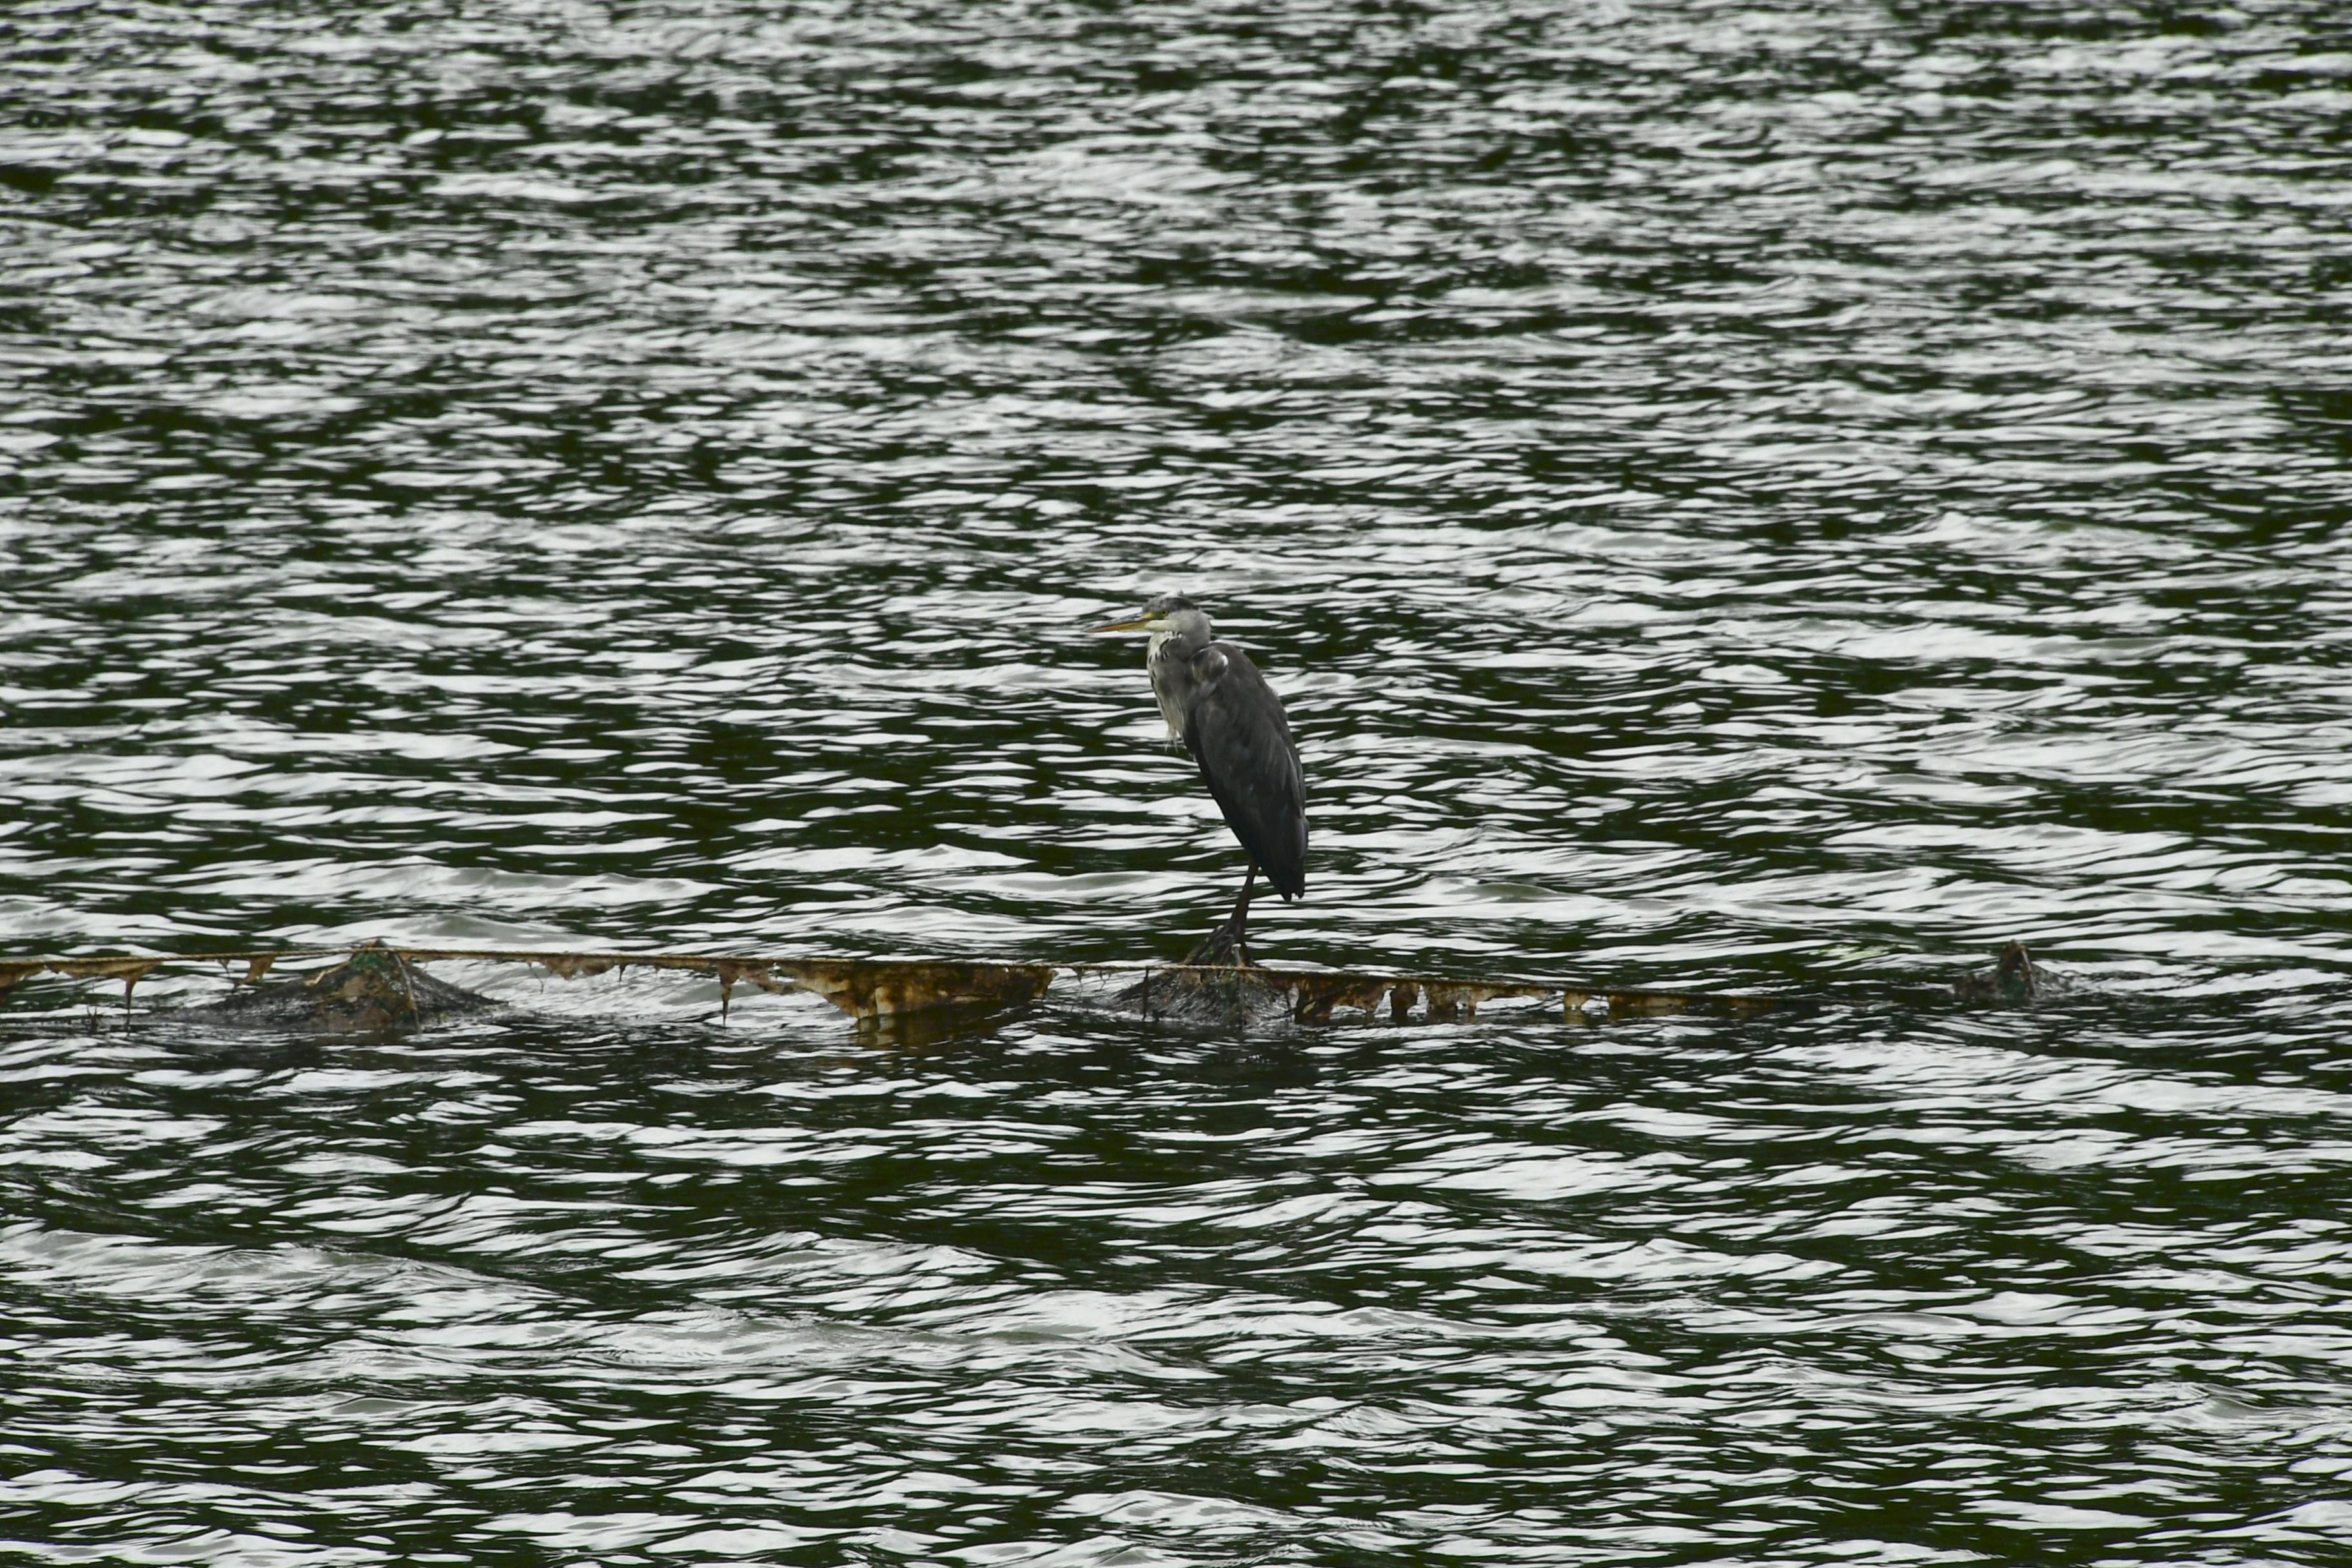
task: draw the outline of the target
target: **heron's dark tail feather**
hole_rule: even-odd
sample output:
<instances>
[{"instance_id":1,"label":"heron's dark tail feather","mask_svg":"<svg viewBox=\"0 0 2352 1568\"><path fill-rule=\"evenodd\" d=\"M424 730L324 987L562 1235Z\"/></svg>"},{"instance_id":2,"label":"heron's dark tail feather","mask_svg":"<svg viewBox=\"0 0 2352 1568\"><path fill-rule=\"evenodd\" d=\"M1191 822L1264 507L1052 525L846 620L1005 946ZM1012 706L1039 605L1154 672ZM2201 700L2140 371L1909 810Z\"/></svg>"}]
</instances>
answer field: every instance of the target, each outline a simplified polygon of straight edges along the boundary
<instances>
[{"instance_id":1,"label":"heron's dark tail feather","mask_svg":"<svg viewBox=\"0 0 2352 1568\"><path fill-rule=\"evenodd\" d=\"M1292 901L1304 896L1303 850L1299 861L1289 867L1287 876L1279 876L1271 868L1252 858L1254 863L1286 902Z\"/></svg>"}]
</instances>

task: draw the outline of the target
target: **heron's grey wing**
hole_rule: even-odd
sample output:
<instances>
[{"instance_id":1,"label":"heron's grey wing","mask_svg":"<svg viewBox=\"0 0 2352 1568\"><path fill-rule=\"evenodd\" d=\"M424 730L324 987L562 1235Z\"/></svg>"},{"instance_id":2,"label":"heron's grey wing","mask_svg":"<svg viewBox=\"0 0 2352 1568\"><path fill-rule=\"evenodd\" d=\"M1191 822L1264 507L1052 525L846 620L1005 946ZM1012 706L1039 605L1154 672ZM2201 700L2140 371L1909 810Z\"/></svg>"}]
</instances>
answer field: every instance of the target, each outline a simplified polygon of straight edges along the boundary
<instances>
[{"instance_id":1,"label":"heron's grey wing","mask_svg":"<svg viewBox=\"0 0 2352 1568\"><path fill-rule=\"evenodd\" d=\"M1276 693L1237 647L1220 642L1202 651L1193 661L1196 687L1188 709L1184 740L1235 837L1286 900L1302 896L1307 836L1302 772L1285 711Z\"/></svg>"}]
</instances>

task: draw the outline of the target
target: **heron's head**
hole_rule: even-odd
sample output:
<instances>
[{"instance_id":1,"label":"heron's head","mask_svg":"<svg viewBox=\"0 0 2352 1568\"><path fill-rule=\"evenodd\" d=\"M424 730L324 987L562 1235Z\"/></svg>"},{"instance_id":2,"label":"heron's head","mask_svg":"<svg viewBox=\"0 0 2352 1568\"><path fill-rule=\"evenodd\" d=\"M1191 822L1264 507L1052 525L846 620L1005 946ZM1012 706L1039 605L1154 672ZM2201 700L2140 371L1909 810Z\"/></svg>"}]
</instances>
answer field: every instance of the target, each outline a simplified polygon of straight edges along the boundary
<instances>
[{"instance_id":1,"label":"heron's head","mask_svg":"<svg viewBox=\"0 0 2352 1568\"><path fill-rule=\"evenodd\" d=\"M1190 600L1181 595L1164 595L1151 600L1139 615L1089 628L1096 633L1141 631L1152 634L1156 641L1172 637L1181 641L1206 643L1212 636L1209 616Z\"/></svg>"}]
</instances>

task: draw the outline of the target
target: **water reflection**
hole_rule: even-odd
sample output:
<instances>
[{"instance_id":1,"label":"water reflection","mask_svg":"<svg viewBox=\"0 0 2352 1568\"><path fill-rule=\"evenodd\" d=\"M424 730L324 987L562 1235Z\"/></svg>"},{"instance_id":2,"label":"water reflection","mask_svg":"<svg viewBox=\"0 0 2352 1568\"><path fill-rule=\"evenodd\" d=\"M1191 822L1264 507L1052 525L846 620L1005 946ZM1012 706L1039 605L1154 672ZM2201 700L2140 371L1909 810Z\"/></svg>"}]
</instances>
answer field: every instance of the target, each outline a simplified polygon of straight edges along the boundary
<instances>
[{"instance_id":1,"label":"water reflection","mask_svg":"<svg viewBox=\"0 0 2352 1568\"><path fill-rule=\"evenodd\" d=\"M717 1027L707 984L491 982L531 1012L404 1044L228 1044L157 1025L0 1040L0 1289L8 1297L5 1507L37 1550L356 1563L423 1555L1401 1562L1436 1556L2332 1562L2346 1537L2344 882L2352 583L2336 302L2347 275L2332 121L2343 65L2319 12L1623 5L1610 11L821 8L760 16L711 5L16 17L0 134L0 933L11 950L392 939L1119 960L1181 953L1230 898L1230 843L1118 649L1080 629L1160 590L1198 593L1281 689L1307 755L1315 847L1306 903L1260 911L1265 956L1380 967L1813 987L1835 1004L1802 1019L1481 1026L1244 1042L1145 1030L1064 1008L914 1049L765 999ZM2015 935L2097 987L2056 1007L1969 1015L1903 1002Z\"/></svg>"}]
</instances>

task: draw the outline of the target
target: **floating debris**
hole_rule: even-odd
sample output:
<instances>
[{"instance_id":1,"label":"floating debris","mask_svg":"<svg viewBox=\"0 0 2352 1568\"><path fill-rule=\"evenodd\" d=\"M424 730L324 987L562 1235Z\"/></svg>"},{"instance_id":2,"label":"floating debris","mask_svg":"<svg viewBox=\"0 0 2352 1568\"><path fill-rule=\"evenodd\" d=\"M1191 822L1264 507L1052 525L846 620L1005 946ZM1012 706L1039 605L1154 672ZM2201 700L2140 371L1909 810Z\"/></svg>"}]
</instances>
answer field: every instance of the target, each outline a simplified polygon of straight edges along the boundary
<instances>
[{"instance_id":1,"label":"floating debris","mask_svg":"<svg viewBox=\"0 0 2352 1568\"><path fill-rule=\"evenodd\" d=\"M1968 972L1954 981L1955 998L1968 1004L2020 1005L2075 992L2079 984L2071 977L2035 963L2022 943L2012 939L2000 951L1993 968Z\"/></svg>"},{"instance_id":2,"label":"floating debris","mask_svg":"<svg viewBox=\"0 0 2352 1568\"><path fill-rule=\"evenodd\" d=\"M230 1027L297 1030L323 1034L372 1034L415 1027L424 1024L497 1008L496 1000L432 978L398 951L373 942L352 951L346 961L303 978L265 982L273 960L266 955L249 960L247 974L223 1001L181 1010L178 1017Z\"/></svg>"},{"instance_id":3,"label":"floating debris","mask_svg":"<svg viewBox=\"0 0 2352 1568\"><path fill-rule=\"evenodd\" d=\"M1234 922L1228 921L1198 943L1181 964L1148 968L1110 999L1112 1007L1152 1019L1227 1026L1281 1022L1324 1026L1339 1021L1441 1024L1474 1020L1483 1003L1503 1000L1558 1003L1570 1022L1597 1022L1612 1017L1688 1014L1743 1016L1795 1005L1797 998L1643 989L1582 987L1528 981L1476 981L1350 971L1307 971L1265 967L1245 960Z\"/></svg>"},{"instance_id":4,"label":"floating debris","mask_svg":"<svg viewBox=\"0 0 2352 1568\"><path fill-rule=\"evenodd\" d=\"M814 992L861 1022L877 1022L941 1008L1011 1008L1027 1004L1045 993L1056 973L1053 965L933 961L845 960L786 960L761 966L788 980L791 987ZM753 976L754 981L773 991L787 988ZM722 988L728 976L721 968Z\"/></svg>"},{"instance_id":5,"label":"floating debris","mask_svg":"<svg viewBox=\"0 0 2352 1568\"><path fill-rule=\"evenodd\" d=\"M709 973L719 981L722 1017L739 984L776 994L801 990L819 996L863 1024L950 1008L997 1010L1024 1005L1045 993L1056 971L1054 965L941 961L837 960L744 955L554 952L410 947L373 942L348 948L288 950L280 952L0 959L0 996L39 973L123 981L125 1007L138 981L163 965L247 965L227 999L179 1011L181 1016L235 1026L309 1028L335 1034L394 1029L498 1005L494 1000L432 979L418 966L439 961L522 963L570 980L635 968ZM278 963L322 958L343 961L316 973L272 984L263 979Z\"/></svg>"},{"instance_id":6,"label":"floating debris","mask_svg":"<svg viewBox=\"0 0 2352 1568\"><path fill-rule=\"evenodd\" d=\"M45 971L79 978L112 978L123 981L126 1005L138 981L163 963L186 961L171 957L107 957L37 958L24 960L0 960L0 996L4 996L16 985Z\"/></svg>"},{"instance_id":7,"label":"floating debris","mask_svg":"<svg viewBox=\"0 0 2352 1568\"><path fill-rule=\"evenodd\" d=\"M1570 1022L1593 1022L1617 1017L1689 1014L1747 1016L1802 1004L1793 997L1622 988L1580 988L1530 982L1479 982L1391 973L1293 970L1260 966L1181 964L1148 969L1111 998L1113 1007L1155 1020L1227 1025L1286 1021L1318 1026L1337 1023L1438 1024L1473 1021L1483 1004L1507 999L1557 1005Z\"/></svg>"},{"instance_id":8,"label":"floating debris","mask_svg":"<svg viewBox=\"0 0 2352 1568\"><path fill-rule=\"evenodd\" d=\"M433 979L421 966L436 962L520 963L568 980L638 968L707 973L719 980L723 1017L740 984L774 994L803 992L819 996L862 1025L888 1025L902 1019L1002 1012L1034 1002L1063 973L1128 981L1106 1000L1110 1008L1151 1019L1207 1024L1450 1023L1475 1019L1482 1005L1504 999L1558 1005L1570 1021L1689 1013L1744 1016L1796 1004L1796 998L1288 969L1225 963L1140 966L415 947L373 942L353 947L234 953L0 959L0 996L39 973L122 981L126 1007L138 981L164 965L245 966L224 1000L178 1010L177 1016L222 1026L351 1034L397 1030L497 1007L497 1000ZM268 979L276 964L322 958L337 961L320 971L273 982Z\"/></svg>"}]
</instances>

